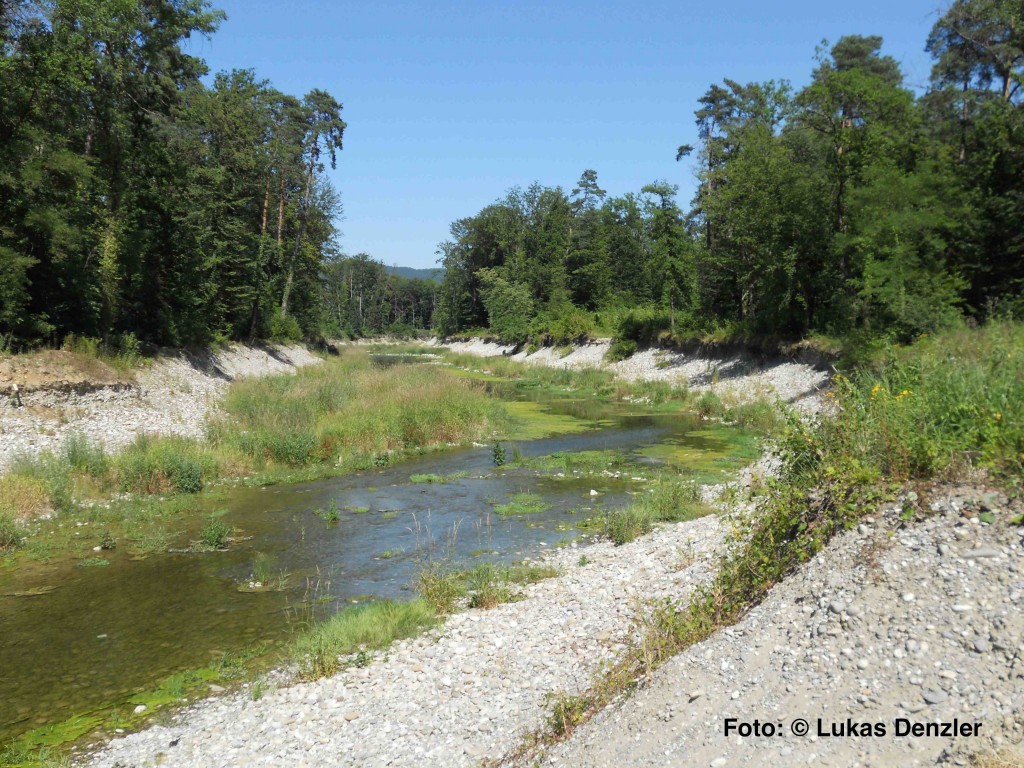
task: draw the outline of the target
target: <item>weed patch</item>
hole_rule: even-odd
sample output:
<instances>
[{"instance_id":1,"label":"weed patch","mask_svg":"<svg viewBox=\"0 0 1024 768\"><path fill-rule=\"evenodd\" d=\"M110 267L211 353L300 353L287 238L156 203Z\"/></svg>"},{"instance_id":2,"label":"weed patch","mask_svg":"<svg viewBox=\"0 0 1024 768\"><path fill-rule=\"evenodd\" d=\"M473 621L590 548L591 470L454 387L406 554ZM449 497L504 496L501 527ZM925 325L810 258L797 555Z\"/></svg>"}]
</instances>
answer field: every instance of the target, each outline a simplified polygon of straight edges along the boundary
<instances>
[{"instance_id":1,"label":"weed patch","mask_svg":"<svg viewBox=\"0 0 1024 768\"><path fill-rule=\"evenodd\" d=\"M508 503L495 505L495 512L500 515L515 515L534 514L542 512L550 508L550 504L544 501L539 495L527 492L522 492L509 496Z\"/></svg>"},{"instance_id":2,"label":"weed patch","mask_svg":"<svg viewBox=\"0 0 1024 768\"><path fill-rule=\"evenodd\" d=\"M357 652L385 648L394 641L416 635L436 624L436 613L425 600L414 600L406 603L383 601L347 609L306 631L293 641L291 651L303 679L312 680L334 674L341 669L343 656Z\"/></svg>"}]
</instances>

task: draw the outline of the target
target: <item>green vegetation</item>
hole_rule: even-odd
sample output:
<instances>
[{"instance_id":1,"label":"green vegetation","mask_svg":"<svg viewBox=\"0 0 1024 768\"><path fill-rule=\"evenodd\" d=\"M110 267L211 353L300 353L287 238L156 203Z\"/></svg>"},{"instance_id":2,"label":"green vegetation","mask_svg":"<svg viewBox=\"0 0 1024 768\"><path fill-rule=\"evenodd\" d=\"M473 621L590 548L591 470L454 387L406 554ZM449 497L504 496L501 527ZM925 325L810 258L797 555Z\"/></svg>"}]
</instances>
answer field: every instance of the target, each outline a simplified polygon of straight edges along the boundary
<instances>
[{"instance_id":1,"label":"green vegetation","mask_svg":"<svg viewBox=\"0 0 1024 768\"><path fill-rule=\"evenodd\" d=\"M487 609L518 599L520 595L513 586L533 583L556 576L557 572L553 567L527 564L500 565L483 562L467 569L451 567L440 563L432 563L419 571L415 587L421 598L427 602L439 616L449 615L464 604L471 608Z\"/></svg>"},{"instance_id":2,"label":"green vegetation","mask_svg":"<svg viewBox=\"0 0 1024 768\"><path fill-rule=\"evenodd\" d=\"M51 520L34 525L20 556L48 558L61 549L82 545L63 524L79 521L100 525L112 541L125 538L134 554L166 550L174 534L166 522L199 508L195 496L208 487L238 478L254 484L311 479L387 464L400 456L432 447L489 438L497 431L508 431L512 420L502 403L445 368L407 365L401 369L375 367L366 354L352 350L343 357L305 368L296 374L236 382L228 394L224 414L209 424L207 441L176 437L142 436L113 458L80 435L72 435L58 453L18 459L0 479L0 518L4 531L14 531L18 521L55 513ZM11 552L27 531L12 535L1 549ZM321 511L328 522L341 518L336 504ZM439 479L447 482L462 476L456 473ZM128 492L128 498L117 498L118 492Z\"/></svg>"},{"instance_id":3,"label":"green vegetation","mask_svg":"<svg viewBox=\"0 0 1024 768\"><path fill-rule=\"evenodd\" d=\"M651 531L656 522L681 522L710 514L713 510L702 502L700 486L688 478L666 475L661 475L646 494L641 496L628 507L610 512L605 519L603 531L617 546L627 543Z\"/></svg>"},{"instance_id":4,"label":"green vegetation","mask_svg":"<svg viewBox=\"0 0 1024 768\"><path fill-rule=\"evenodd\" d=\"M208 551L225 549L228 545L233 531L232 527L224 521L212 517L199 531L199 541L192 547L196 551Z\"/></svg>"},{"instance_id":5,"label":"green vegetation","mask_svg":"<svg viewBox=\"0 0 1024 768\"><path fill-rule=\"evenodd\" d=\"M172 437L154 438L142 434L118 456L115 464L120 490L146 494L177 493L196 493L202 490L204 483L218 474L218 460L211 450L187 438Z\"/></svg>"},{"instance_id":6,"label":"green vegetation","mask_svg":"<svg viewBox=\"0 0 1024 768\"><path fill-rule=\"evenodd\" d=\"M24 536L21 528L10 514L0 513L0 552L16 549L22 545Z\"/></svg>"},{"instance_id":7,"label":"green vegetation","mask_svg":"<svg viewBox=\"0 0 1024 768\"><path fill-rule=\"evenodd\" d=\"M603 472L622 468L629 463L626 456L620 452L612 450L588 450L571 452L558 452L528 459L520 459L516 464L526 468L550 473L555 472L563 472L566 476L599 474Z\"/></svg>"},{"instance_id":8,"label":"green vegetation","mask_svg":"<svg viewBox=\"0 0 1024 768\"><path fill-rule=\"evenodd\" d=\"M482 333L522 345L559 344L600 333L615 337L608 357L620 360L644 346L693 340L716 344L740 342L771 352L786 340L817 336L855 347L867 339L906 341L955 326L959 318L990 319L1022 311L1024 209L1017 203L1024 186L1024 114L1021 81L1024 56L1019 9L1011 3L957 0L938 17L926 44L934 59L930 88L919 94L910 89L896 59L882 53L882 37L849 35L820 50L808 84L796 92L784 81L714 83L696 102L696 133L675 151L677 160L693 156L699 184L689 206L676 201L677 187L661 180L616 197L600 188L595 170L585 170L571 192L538 184L513 189L491 205L452 224L450 239L440 245L445 271L434 321L441 335Z\"/></svg>"},{"instance_id":9,"label":"green vegetation","mask_svg":"<svg viewBox=\"0 0 1024 768\"><path fill-rule=\"evenodd\" d=\"M409 479L412 484L442 484L452 482L466 477L468 473L463 471L459 471L445 475L439 475L431 473L423 474L412 474Z\"/></svg>"},{"instance_id":10,"label":"green vegetation","mask_svg":"<svg viewBox=\"0 0 1024 768\"><path fill-rule=\"evenodd\" d=\"M224 402L225 417L210 427L212 444L237 452L256 463L271 462L294 466L312 463L339 462L382 458L395 451L485 438L508 422L500 404L448 371L430 366L403 366L400 370L373 366L365 354L352 350L340 358L298 370L295 375L246 380L235 384Z\"/></svg>"},{"instance_id":11,"label":"green vegetation","mask_svg":"<svg viewBox=\"0 0 1024 768\"><path fill-rule=\"evenodd\" d=\"M314 514L325 522L329 523L336 523L341 519L341 514L336 502L333 498L326 508L322 508L314 510Z\"/></svg>"},{"instance_id":12,"label":"green vegetation","mask_svg":"<svg viewBox=\"0 0 1024 768\"><path fill-rule=\"evenodd\" d=\"M311 680L335 674L343 665L341 657L361 651L383 649L394 641L416 635L436 623L436 613L425 600L419 599L408 602L380 601L344 610L322 623L311 628L295 639L292 645L292 655L304 680Z\"/></svg>"},{"instance_id":13,"label":"green vegetation","mask_svg":"<svg viewBox=\"0 0 1024 768\"><path fill-rule=\"evenodd\" d=\"M15 768L65 768L71 764L66 748L87 736L105 735L113 736L116 729L135 729L162 710L179 706L187 698L209 695L210 683L228 685L247 678L262 679L256 676L268 663L266 645L259 644L236 652L222 654L218 660L205 667L179 672L162 680L151 690L136 692L128 698L90 712L73 716L64 721L35 728L0 748L0 766ZM144 712L136 713L134 708L140 704L146 707Z\"/></svg>"},{"instance_id":14,"label":"green vegetation","mask_svg":"<svg viewBox=\"0 0 1024 768\"><path fill-rule=\"evenodd\" d=\"M528 492L522 492L510 495L507 502L503 504L496 504L494 511L500 515L515 515L534 514L542 512L551 506L544 501L542 497L536 494Z\"/></svg>"},{"instance_id":15,"label":"green vegetation","mask_svg":"<svg viewBox=\"0 0 1024 768\"><path fill-rule=\"evenodd\" d=\"M789 573L821 551L834 534L852 525L911 483L971 476L981 470L1019 494L1024 463L1024 379L1018 375L1024 358L1024 326L1002 323L923 338L908 348L884 347L872 363L847 376L838 375L830 395L838 412L815 423L791 417L779 440L783 464L780 475L752 495L757 508L719 563L715 580L697 589L686 604L665 601L649 606L638 618L638 640L597 685L577 697L557 698L547 729L523 743L524 752L547 740L559 738L676 654L741 618ZM668 485L650 499L652 513L695 502L695 493ZM906 515L930 514L922 494L906 493Z\"/></svg>"}]
</instances>

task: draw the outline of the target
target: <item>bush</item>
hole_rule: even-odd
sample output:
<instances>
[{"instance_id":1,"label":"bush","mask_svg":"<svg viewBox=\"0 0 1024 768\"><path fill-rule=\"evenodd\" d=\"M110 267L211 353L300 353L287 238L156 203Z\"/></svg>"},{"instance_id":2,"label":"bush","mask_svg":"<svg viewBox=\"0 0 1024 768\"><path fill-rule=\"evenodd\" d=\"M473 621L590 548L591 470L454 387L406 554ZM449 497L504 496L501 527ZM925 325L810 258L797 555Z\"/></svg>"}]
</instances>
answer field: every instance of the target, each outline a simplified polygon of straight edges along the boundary
<instances>
[{"instance_id":1,"label":"bush","mask_svg":"<svg viewBox=\"0 0 1024 768\"><path fill-rule=\"evenodd\" d=\"M569 303L566 303L542 316L536 319L531 326L532 335L539 343L559 345L566 345L584 342L589 339L595 328L594 318L591 314Z\"/></svg>"},{"instance_id":2,"label":"bush","mask_svg":"<svg viewBox=\"0 0 1024 768\"><path fill-rule=\"evenodd\" d=\"M605 356L609 362L617 362L629 358L637 352L638 346L636 341L629 339L614 338Z\"/></svg>"},{"instance_id":3,"label":"bush","mask_svg":"<svg viewBox=\"0 0 1024 768\"><path fill-rule=\"evenodd\" d=\"M630 340L643 347L654 345L658 340L660 335L671 328L671 318L668 311L659 307L649 306L629 310L619 318L616 326L614 340Z\"/></svg>"},{"instance_id":4,"label":"bush","mask_svg":"<svg viewBox=\"0 0 1024 768\"><path fill-rule=\"evenodd\" d=\"M297 320L291 316L281 316L277 311L271 318L269 325L270 336L271 340L278 342L292 342L301 340L303 335L302 330Z\"/></svg>"}]
</instances>

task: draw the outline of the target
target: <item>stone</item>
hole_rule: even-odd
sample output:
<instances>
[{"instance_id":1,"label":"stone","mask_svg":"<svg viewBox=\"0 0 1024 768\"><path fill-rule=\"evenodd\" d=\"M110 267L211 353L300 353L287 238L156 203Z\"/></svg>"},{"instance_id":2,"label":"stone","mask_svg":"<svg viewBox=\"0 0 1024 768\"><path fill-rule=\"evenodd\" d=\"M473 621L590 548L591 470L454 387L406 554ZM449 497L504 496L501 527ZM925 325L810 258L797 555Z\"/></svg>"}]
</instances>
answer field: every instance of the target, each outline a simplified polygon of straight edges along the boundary
<instances>
[{"instance_id":1,"label":"stone","mask_svg":"<svg viewBox=\"0 0 1024 768\"><path fill-rule=\"evenodd\" d=\"M972 559L993 558L1000 557L1002 553L997 549L989 547L981 547L961 554L961 556L966 559Z\"/></svg>"},{"instance_id":2,"label":"stone","mask_svg":"<svg viewBox=\"0 0 1024 768\"><path fill-rule=\"evenodd\" d=\"M933 705L939 704L946 701L948 698L948 694L941 690L937 689L933 690L927 689L922 691L922 697L928 704Z\"/></svg>"}]
</instances>

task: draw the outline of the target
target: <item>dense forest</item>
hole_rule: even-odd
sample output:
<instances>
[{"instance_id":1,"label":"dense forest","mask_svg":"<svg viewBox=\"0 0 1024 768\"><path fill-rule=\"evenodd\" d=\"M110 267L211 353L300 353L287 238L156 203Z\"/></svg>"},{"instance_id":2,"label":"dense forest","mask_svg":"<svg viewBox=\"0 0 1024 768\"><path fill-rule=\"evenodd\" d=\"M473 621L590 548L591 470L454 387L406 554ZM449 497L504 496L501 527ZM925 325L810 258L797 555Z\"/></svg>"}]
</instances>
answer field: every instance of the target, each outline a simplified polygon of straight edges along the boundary
<instances>
[{"instance_id":1,"label":"dense forest","mask_svg":"<svg viewBox=\"0 0 1024 768\"><path fill-rule=\"evenodd\" d=\"M203 0L1 0L0 23L0 349L57 344L69 334L99 338L109 345L146 341L177 345L223 339L353 336L434 328L444 334L485 329L510 341L561 342L601 332L644 344L662 336L773 337L867 334L907 339L957 320L1020 313L1024 259L1024 11L1018 0L958 0L939 18L925 44L935 62L928 90L910 90L896 61L882 53L882 38L852 36L820 49L808 86L795 92L786 81L714 84L696 104L696 130L675 157L696 165L698 192L689 204L678 201L677 186L660 180L621 196L609 196L589 169L570 191L538 185L516 188L472 217L457 220L440 248L443 282L400 277L366 255L346 256L337 245L341 200L324 171L337 163L346 126L339 101L317 88L300 98L282 93L248 69L209 75L203 61L186 53L190 37L212 35L224 16Z\"/></svg>"},{"instance_id":2,"label":"dense forest","mask_svg":"<svg viewBox=\"0 0 1024 768\"><path fill-rule=\"evenodd\" d=\"M68 333L96 337L111 345L140 339L163 344L200 343L223 338L292 337L382 331L396 324L429 324L433 295L424 283L387 277L382 266L338 252L335 225L341 211L339 195L325 179L325 166L336 164L345 129L339 101L316 88L301 98L281 93L247 69L218 74L205 86L206 65L184 51L189 37L212 34L224 16L201 0L3 0L0 11L0 346L11 348L60 342Z\"/></svg>"},{"instance_id":3,"label":"dense forest","mask_svg":"<svg viewBox=\"0 0 1024 768\"><path fill-rule=\"evenodd\" d=\"M441 249L446 270L435 321L443 334L481 327L512 341L566 341L599 330L629 341L650 342L659 335L796 338L812 334L867 334L909 339L965 317L1017 314L1024 308L1024 6L1017 0L958 0L938 20L925 43L934 60L930 88L918 95L908 88L897 61L883 54L881 37L848 36L820 49L809 85L796 92L784 81L714 84L698 101L694 142L677 148L676 160L695 159L700 186L687 210L678 202L676 186L660 180L620 197L608 197L593 170L586 170L571 192L537 185L512 191L474 216L456 221Z\"/></svg>"}]
</instances>

